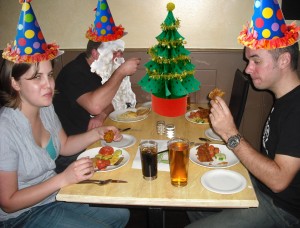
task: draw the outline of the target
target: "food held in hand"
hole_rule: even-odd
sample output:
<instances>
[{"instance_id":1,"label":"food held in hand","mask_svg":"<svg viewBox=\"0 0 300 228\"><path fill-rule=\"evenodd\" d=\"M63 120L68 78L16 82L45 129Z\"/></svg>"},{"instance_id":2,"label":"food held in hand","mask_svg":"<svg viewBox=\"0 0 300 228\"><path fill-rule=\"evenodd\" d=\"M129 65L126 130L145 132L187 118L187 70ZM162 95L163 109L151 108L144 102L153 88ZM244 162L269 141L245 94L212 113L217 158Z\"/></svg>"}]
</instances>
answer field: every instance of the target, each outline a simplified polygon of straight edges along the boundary
<instances>
[{"instance_id":1,"label":"food held in hand","mask_svg":"<svg viewBox=\"0 0 300 228\"><path fill-rule=\"evenodd\" d=\"M211 100L215 100L216 98L216 96L223 97L225 94L226 93L221 90L217 88L214 89L210 92L208 96Z\"/></svg>"},{"instance_id":2,"label":"food held in hand","mask_svg":"<svg viewBox=\"0 0 300 228\"><path fill-rule=\"evenodd\" d=\"M111 130L107 130L109 131L105 132L104 137L105 142L110 143L113 141L114 136L114 132Z\"/></svg>"},{"instance_id":3,"label":"food held in hand","mask_svg":"<svg viewBox=\"0 0 300 228\"><path fill-rule=\"evenodd\" d=\"M220 152L219 148L215 147L214 146L207 143L205 143L197 148L197 157L200 162L209 162L213 161L213 157L214 158L216 154L220 153Z\"/></svg>"},{"instance_id":4,"label":"food held in hand","mask_svg":"<svg viewBox=\"0 0 300 228\"><path fill-rule=\"evenodd\" d=\"M104 170L107 166L112 165L114 165L119 159L122 154L122 150L118 149L114 151L114 148L110 146L105 146L101 148L98 153L93 159L92 157L94 167L99 170Z\"/></svg>"},{"instance_id":5,"label":"food held in hand","mask_svg":"<svg viewBox=\"0 0 300 228\"><path fill-rule=\"evenodd\" d=\"M194 122L197 123L208 123L209 121L209 116L210 110L208 109L198 107L200 108L196 111L191 111L188 117L190 119Z\"/></svg>"}]
</instances>

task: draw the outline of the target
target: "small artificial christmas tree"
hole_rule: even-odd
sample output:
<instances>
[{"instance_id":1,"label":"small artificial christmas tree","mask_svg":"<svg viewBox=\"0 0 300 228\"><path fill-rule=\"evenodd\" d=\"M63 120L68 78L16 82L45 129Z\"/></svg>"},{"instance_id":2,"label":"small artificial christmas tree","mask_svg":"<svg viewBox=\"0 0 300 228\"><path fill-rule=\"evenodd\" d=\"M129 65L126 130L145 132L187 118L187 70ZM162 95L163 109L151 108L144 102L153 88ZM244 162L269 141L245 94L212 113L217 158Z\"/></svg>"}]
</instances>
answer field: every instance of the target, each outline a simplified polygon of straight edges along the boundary
<instances>
[{"instance_id":1,"label":"small artificial christmas tree","mask_svg":"<svg viewBox=\"0 0 300 228\"><path fill-rule=\"evenodd\" d=\"M189 56L190 52L184 48L184 38L177 31L180 25L180 21L174 18L173 12L175 6L172 2L167 4L168 15L161 25L162 33L156 37L158 44L150 48L148 52L151 57L151 61L147 62L145 65L147 73L139 82L143 90L152 93L152 109L159 114L167 116L176 116L183 115L186 110L186 98L188 94L199 90L200 82L194 78L194 65L192 64Z\"/></svg>"}]
</instances>

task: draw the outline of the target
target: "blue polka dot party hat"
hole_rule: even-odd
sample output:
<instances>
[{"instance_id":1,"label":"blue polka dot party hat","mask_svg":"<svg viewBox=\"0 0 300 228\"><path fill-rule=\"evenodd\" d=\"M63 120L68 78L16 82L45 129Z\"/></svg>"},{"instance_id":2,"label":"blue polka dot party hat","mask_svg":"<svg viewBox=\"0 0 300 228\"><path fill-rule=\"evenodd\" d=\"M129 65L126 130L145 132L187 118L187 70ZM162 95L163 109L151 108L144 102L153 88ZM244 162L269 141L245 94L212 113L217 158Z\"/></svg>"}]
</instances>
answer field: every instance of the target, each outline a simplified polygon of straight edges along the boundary
<instances>
[{"instance_id":1,"label":"blue polka dot party hat","mask_svg":"<svg viewBox=\"0 0 300 228\"><path fill-rule=\"evenodd\" d=\"M17 32L15 40L12 44L8 44L4 50L2 56L3 58L16 63L34 63L43 61L47 60L51 60L63 53L55 43L51 44L47 44L45 40L42 32L30 3L32 0L19 0L20 4L22 4L22 7L17 28Z\"/></svg>"},{"instance_id":2,"label":"blue polka dot party hat","mask_svg":"<svg viewBox=\"0 0 300 228\"><path fill-rule=\"evenodd\" d=\"M124 29L121 25L117 26L115 24L114 20L110 11L109 6L106 0L98 0L97 7L95 10L95 17L94 24L90 27L86 33L86 37L90 40L91 40L95 42L104 42L113 41L119 39L125 35L124 33Z\"/></svg>"},{"instance_id":3,"label":"blue polka dot party hat","mask_svg":"<svg viewBox=\"0 0 300 228\"><path fill-rule=\"evenodd\" d=\"M283 13L277 0L254 0L254 11L250 25L245 26L238 37L238 41L242 44L252 49L265 49L269 50L277 48L281 48L289 46L293 44L299 40L299 35L300 27L293 23L290 25L286 25Z\"/></svg>"}]
</instances>

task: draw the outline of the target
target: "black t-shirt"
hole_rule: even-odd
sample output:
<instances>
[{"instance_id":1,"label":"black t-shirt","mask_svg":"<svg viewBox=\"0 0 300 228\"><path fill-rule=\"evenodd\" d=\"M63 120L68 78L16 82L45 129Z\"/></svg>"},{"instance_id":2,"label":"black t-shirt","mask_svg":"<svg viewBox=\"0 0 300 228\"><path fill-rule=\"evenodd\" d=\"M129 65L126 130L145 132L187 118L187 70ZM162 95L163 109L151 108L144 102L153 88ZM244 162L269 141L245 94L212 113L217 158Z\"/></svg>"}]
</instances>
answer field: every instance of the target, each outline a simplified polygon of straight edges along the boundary
<instances>
[{"instance_id":1,"label":"black t-shirt","mask_svg":"<svg viewBox=\"0 0 300 228\"><path fill-rule=\"evenodd\" d=\"M300 126L300 85L287 94L276 100L270 114L265 126L262 145L262 152L273 160L276 154L280 154L298 158L300 158L300 132L299 134ZM283 191L279 193L275 193L266 186L260 182L258 183L261 190L271 197L272 197L275 205L289 212L298 218L300 218L300 172L299 170L295 177L287 188Z\"/></svg>"},{"instance_id":2,"label":"black t-shirt","mask_svg":"<svg viewBox=\"0 0 300 228\"><path fill-rule=\"evenodd\" d=\"M81 53L77 58L72 61L65 66L60 72L56 80L56 93L54 97L53 103L57 114L67 135L72 135L80 133L86 132L90 118L90 114L75 101L82 95L88 92L92 91L96 89L102 85L102 79L97 74L90 71L90 67L86 60L86 56L85 53Z\"/></svg>"}]
</instances>

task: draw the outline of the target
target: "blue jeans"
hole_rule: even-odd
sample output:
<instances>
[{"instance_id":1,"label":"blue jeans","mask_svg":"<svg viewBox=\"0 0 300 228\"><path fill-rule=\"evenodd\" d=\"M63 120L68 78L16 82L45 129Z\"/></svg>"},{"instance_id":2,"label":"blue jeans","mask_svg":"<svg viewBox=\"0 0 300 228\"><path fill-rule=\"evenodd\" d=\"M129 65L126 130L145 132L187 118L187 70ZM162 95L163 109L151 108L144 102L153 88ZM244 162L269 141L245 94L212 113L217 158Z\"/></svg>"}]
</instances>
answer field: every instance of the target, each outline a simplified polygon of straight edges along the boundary
<instances>
[{"instance_id":1,"label":"blue jeans","mask_svg":"<svg viewBox=\"0 0 300 228\"><path fill-rule=\"evenodd\" d=\"M51 228L57 227L70 228L83 228L81 227L90 228L103 227L107 228L120 227L125 227L129 219L130 213L128 209L99 207L97 206L90 206L87 204L74 203L58 202L54 202L42 206L31 208L30 210L23 213L16 218L10 219L6 221L0 223L0 227L6 228L30 228L28 227L37 228Z\"/></svg>"},{"instance_id":2,"label":"blue jeans","mask_svg":"<svg viewBox=\"0 0 300 228\"><path fill-rule=\"evenodd\" d=\"M294 216L274 205L272 200L270 197L263 193L255 187L257 196L259 203L259 208L235 209L229 209L219 210L219 212L207 211L188 211L187 213L191 222L193 222L185 228L194 228L198 227L207 228L205 227L214 228L220 228L218 227L227 228L272 228L279 227L277 228L292 227L300 227L300 221ZM255 186L255 180L251 179L254 186Z\"/></svg>"}]
</instances>

